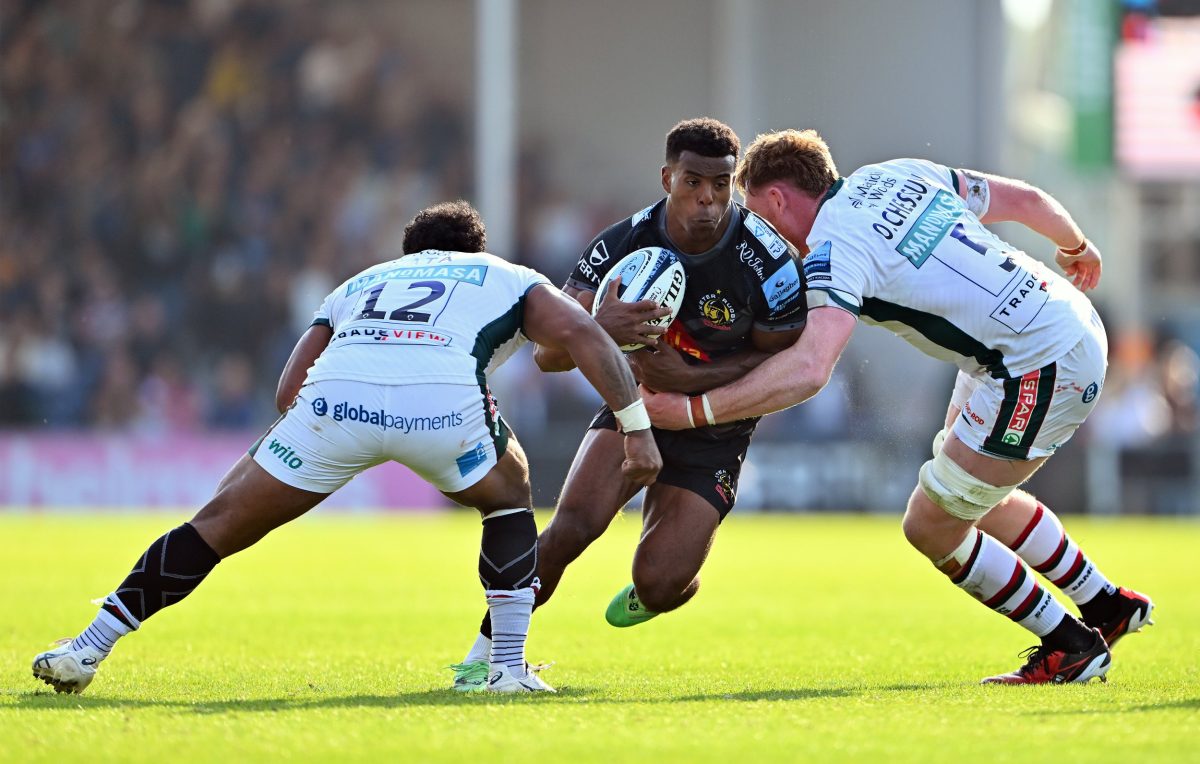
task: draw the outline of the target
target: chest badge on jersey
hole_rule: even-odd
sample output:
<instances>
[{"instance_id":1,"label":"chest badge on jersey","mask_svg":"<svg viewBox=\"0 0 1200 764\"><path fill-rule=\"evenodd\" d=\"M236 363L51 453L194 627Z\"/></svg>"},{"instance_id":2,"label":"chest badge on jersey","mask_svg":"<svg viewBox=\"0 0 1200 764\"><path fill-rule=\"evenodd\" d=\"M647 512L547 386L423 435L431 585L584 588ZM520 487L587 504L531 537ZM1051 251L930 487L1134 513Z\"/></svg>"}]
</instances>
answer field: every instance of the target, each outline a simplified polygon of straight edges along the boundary
<instances>
[{"instance_id":1,"label":"chest badge on jersey","mask_svg":"<svg viewBox=\"0 0 1200 764\"><path fill-rule=\"evenodd\" d=\"M723 331L730 330L737 317L736 311L732 304L718 291L702 296L699 303L699 312L705 325L711 328Z\"/></svg>"}]
</instances>

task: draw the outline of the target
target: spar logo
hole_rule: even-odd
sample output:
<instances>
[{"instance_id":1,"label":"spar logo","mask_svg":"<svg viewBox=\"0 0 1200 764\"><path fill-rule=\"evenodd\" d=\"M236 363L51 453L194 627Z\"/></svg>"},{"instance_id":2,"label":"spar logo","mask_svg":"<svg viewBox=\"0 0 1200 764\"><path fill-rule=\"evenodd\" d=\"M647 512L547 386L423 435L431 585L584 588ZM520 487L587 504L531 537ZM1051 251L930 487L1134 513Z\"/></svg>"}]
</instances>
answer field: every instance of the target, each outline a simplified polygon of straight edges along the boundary
<instances>
[{"instance_id":1,"label":"spar logo","mask_svg":"<svg viewBox=\"0 0 1200 764\"><path fill-rule=\"evenodd\" d=\"M1021 378L1015 409L1006 426L1005 431L1001 439L1003 443L1011 445L1019 445L1028 427L1031 416L1035 408L1040 381L1041 371L1037 370L1028 373Z\"/></svg>"}]
</instances>

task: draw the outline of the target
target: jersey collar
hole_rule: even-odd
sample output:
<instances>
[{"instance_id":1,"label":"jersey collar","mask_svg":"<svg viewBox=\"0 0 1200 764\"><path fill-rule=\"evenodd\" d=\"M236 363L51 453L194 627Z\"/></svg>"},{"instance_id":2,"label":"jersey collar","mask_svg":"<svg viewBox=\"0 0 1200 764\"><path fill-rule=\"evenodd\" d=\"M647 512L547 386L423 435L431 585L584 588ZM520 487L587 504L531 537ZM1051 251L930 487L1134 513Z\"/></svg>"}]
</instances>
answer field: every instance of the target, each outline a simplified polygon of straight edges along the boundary
<instances>
[{"instance_id":1,"label":"jersey collar","mask_svg":"<svg viewBox=\"0 0 1200 764\"><path fill-rule=\"evenodd\" d=\"M830 187L818 204L818 211L826 202L834 197L842 188L845 182L845 178L839 176Z\"/></svg>"}]
</instances>

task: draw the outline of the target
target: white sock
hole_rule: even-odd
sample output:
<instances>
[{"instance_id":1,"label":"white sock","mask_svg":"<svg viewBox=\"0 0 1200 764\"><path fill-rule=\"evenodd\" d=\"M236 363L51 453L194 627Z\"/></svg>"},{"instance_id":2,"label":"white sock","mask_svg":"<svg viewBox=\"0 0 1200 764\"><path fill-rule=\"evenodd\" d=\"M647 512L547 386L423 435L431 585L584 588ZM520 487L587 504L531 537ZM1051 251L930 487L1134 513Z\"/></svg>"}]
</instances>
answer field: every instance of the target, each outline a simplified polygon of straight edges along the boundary
<instances>
[{"instance_id":1,"label":"white sock","mask_svg":"<svg viewBox=\"0 0 1200 764\"><path fill-rule=\"evenodd\" d=\"M490 664L505 664L515 676L522 677L527 673L524 650L536 593L531 586L517 590L489 590L485 592L491 617L492 633L490 652Z\"/></svg>"},{"instance_id":2,"label":"white sock","mask_svg":"<svg viewBox=\"0 0 1200 764\"><path fill-rule=\"evenodd\" d=\"M953 583L971 594L986 606L1006 616L1039 637L1049 634L1066 616L1066 609L1038 583L1032 571L1009 548L990 536L973 527L962 544L937 566L949 575Z\"/></svg>"},{"instance_id":3,"label":"white sock","mask_svg":"<svg viewBox=\"0 0 1200 764\"><path fill-rule=\"evenodd\" d=\"M129 633L130 629L116 618L101 609L92 623L71 642L70 649L77 650L86 646L91 647L103 653L105 657L110 653L117 640Z\"/></svg>"},{"instance_id":4,"label":"white sock","mask_svg":"<svg viewBox=\"0 0 1200 764\"><path fill-rule=\"evenodd\" d=\"M1075 603L1079 605L1090 601L1102 591L1112 594L1117 588L1102 574L1065 531L1060 521L1053 512L1039 503L1032 519L1013 545L1014 552L1049 580Z\"/></svg>"},{"instance_id":5,"label":"white sock","mask_svg":"<svg viewBox=\"0 0 1200 764\"><path fill-rule=\"evenodd\" d=\"M463 660L463 663L471 663L481 661L490 661L492 640L481 633L478 634L472 646Z\"/></svg>"}]
</instances>

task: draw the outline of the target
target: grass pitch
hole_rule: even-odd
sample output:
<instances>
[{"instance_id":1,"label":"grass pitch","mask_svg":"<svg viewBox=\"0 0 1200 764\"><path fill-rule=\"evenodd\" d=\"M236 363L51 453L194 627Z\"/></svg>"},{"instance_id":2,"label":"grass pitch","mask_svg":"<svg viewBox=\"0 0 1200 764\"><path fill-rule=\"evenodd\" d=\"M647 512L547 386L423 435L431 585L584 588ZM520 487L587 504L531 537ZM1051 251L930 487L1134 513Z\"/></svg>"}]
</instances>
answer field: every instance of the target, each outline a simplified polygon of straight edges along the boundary
<instances>
[{"instance_id":1,"label":"grass pitch","mask_svg":"<svg viewBox=\"0 0 1200 764\"><path fill-rule=\"evenodd\" d=\"M1067 526L1109 576L1154 596L1158 625L1121 643L1107 685L1018 688L977 686L979 677L1018 667L1017 652L1032 642L1024 632L955 589L903 542L897 518L732 516L722 529L696 599L679 611L626 631L610 628L601 616L610 596L626 583L639 523L623 518L569 572L551 605L535 616L529 658L558 661L544 676L561 691L553 697L462 696L449 692L446 665L463 657L484 609L474 571L479 521L467 515L374 518L317 514L273 533L262 544L223 563L187 602L162 612L119 645L84 696L58 696L29 675L31 656L54 638L75 635L95 613L88 600L111 590L151 540L183 517L0 515L0 597L6 616L0 629L0 759L7 761L473 761L885 761L1094 762L1195 761L1200 732L1200 600L1195 560L1200 524L1194 521L1072 521Z\"/></svg>"}]
</instances>

